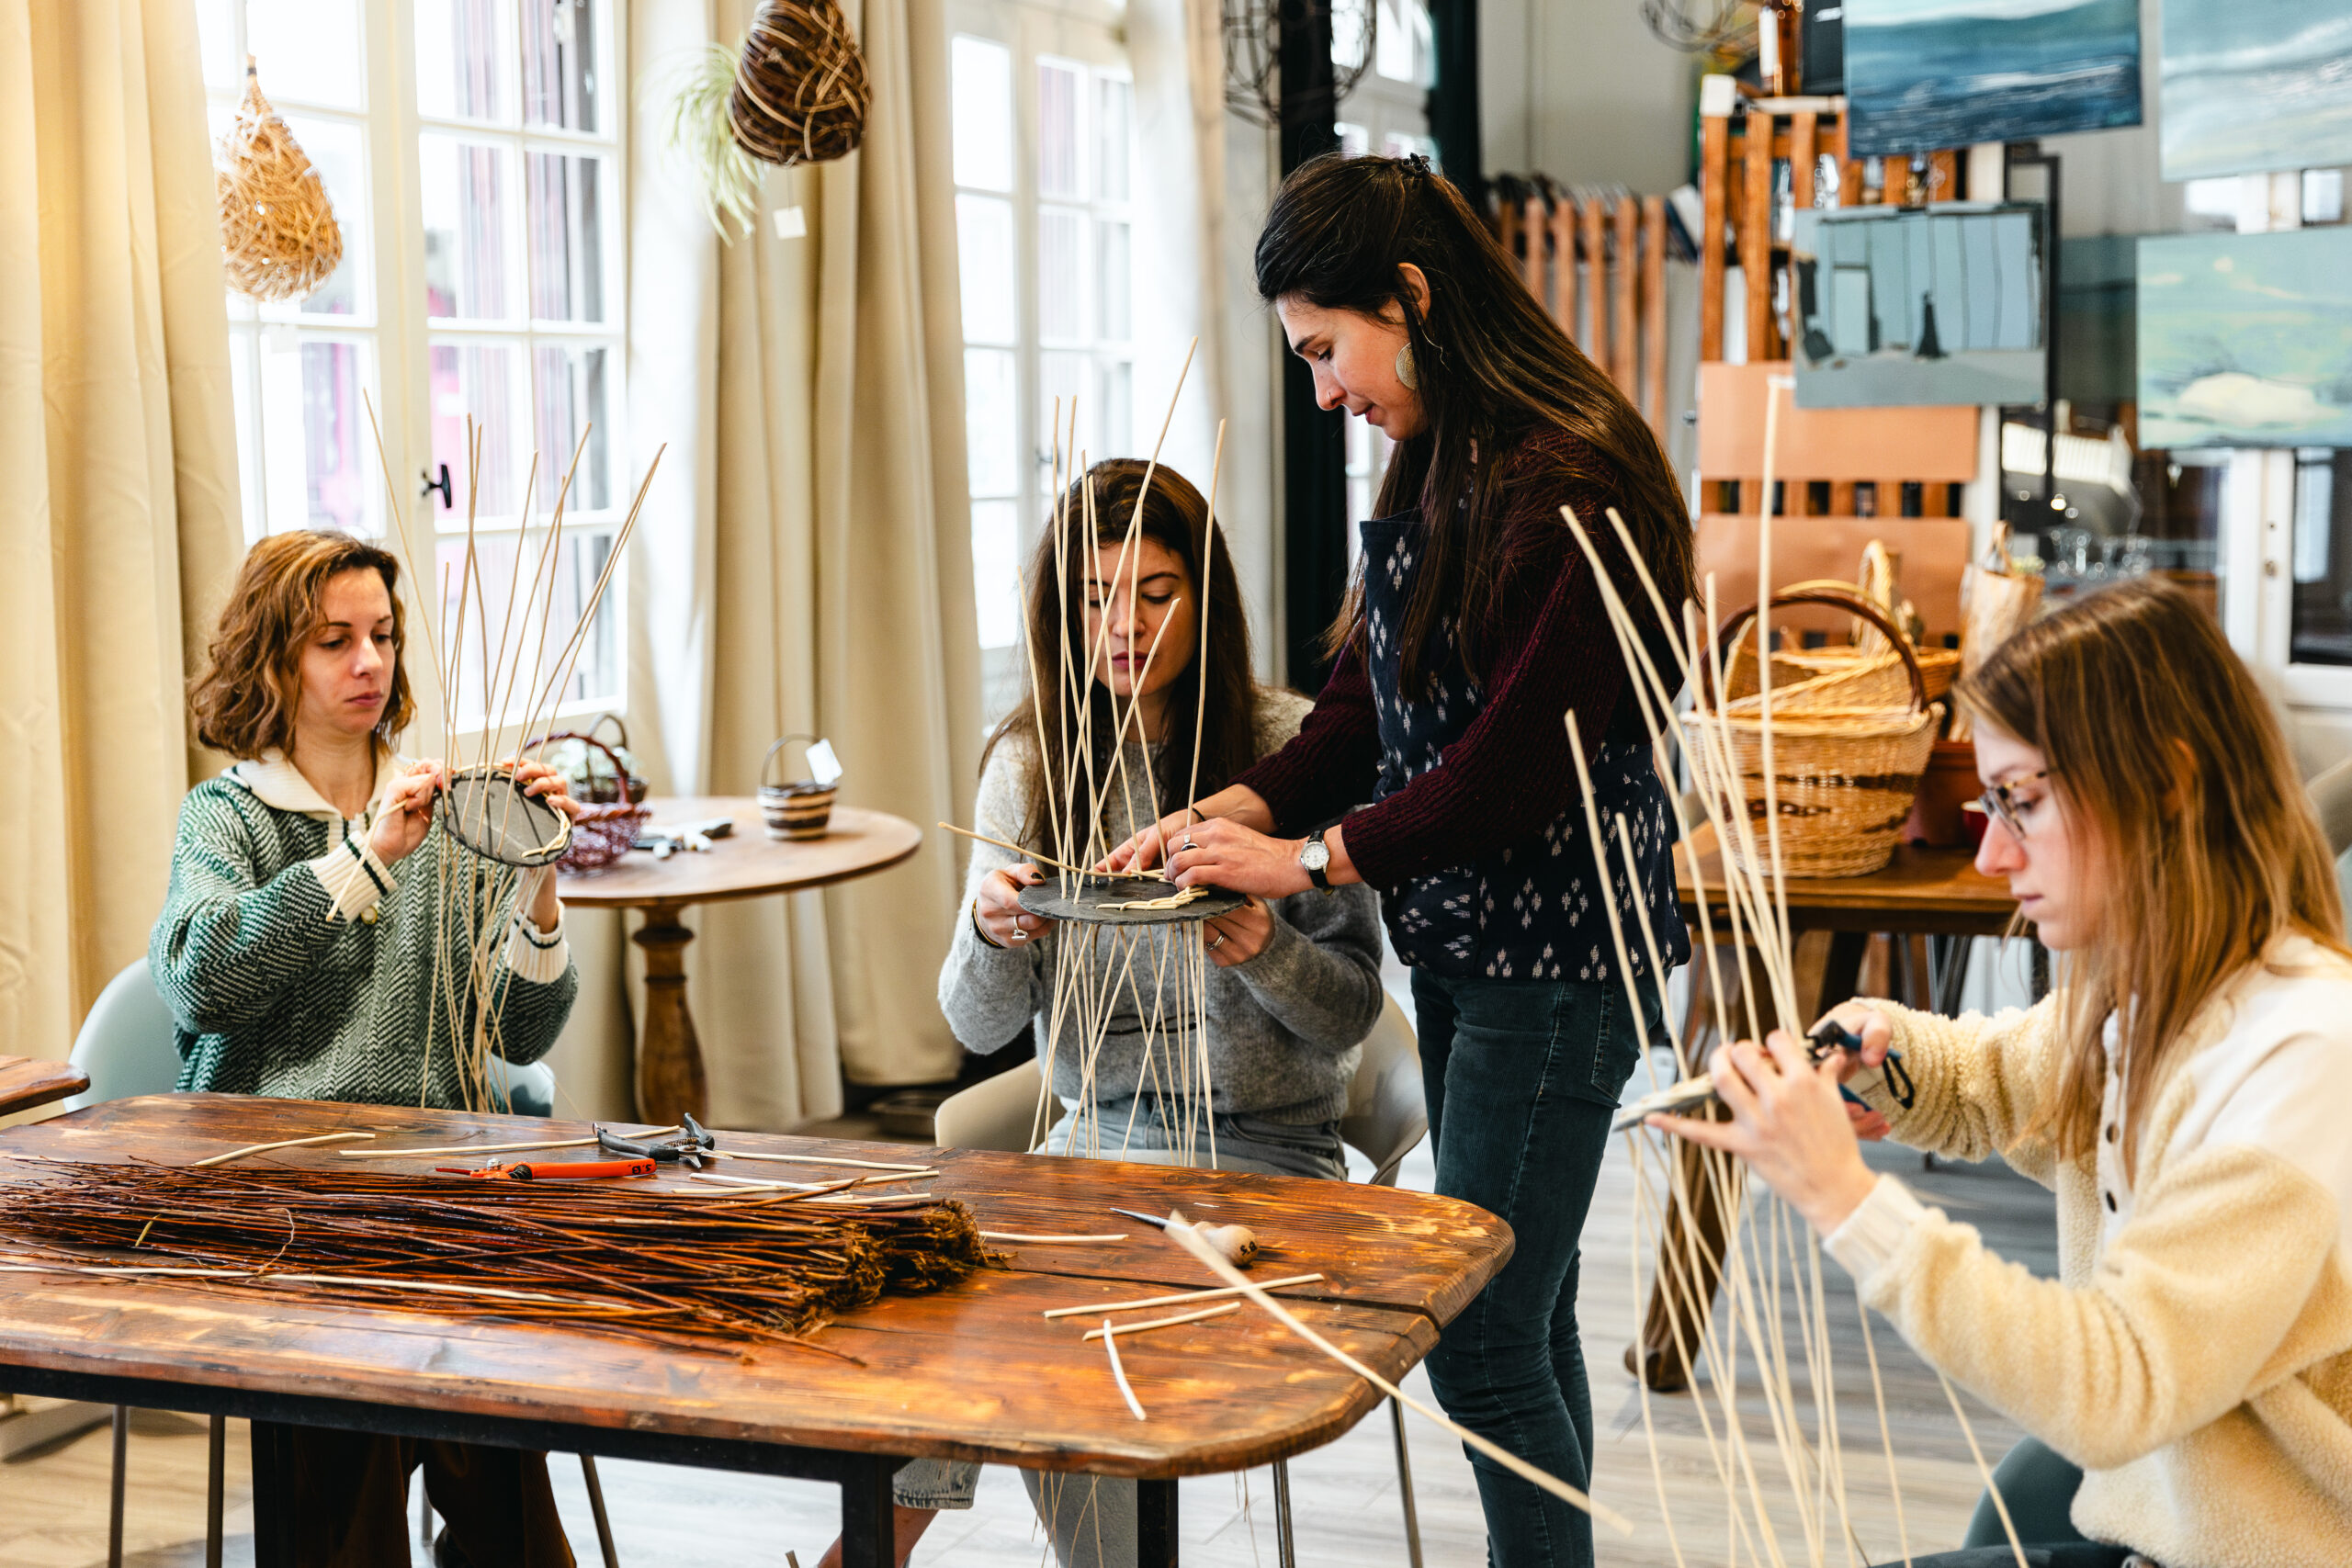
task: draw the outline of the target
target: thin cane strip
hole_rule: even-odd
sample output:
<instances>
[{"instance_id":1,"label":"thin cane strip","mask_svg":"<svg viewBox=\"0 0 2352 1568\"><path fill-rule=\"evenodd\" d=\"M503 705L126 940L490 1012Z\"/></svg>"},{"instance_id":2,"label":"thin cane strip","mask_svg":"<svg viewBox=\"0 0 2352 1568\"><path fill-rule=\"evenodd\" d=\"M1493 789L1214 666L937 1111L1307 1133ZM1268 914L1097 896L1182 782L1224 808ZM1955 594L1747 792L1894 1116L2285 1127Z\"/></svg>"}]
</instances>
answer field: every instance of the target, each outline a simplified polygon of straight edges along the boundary
<instances>
[{"instance_id":1,"label":"thin cane strip","mask_svg":"<svg viewBox=\"0 0 2352 1568\"><path fill-rule=\"evenodd\" d=\"M813 1165L903 1172L922 1175L937 1175L936 1167L890 1162L868 1161L853 1158L741 1150L704 1150L705 1156L776 1163Z\"/></svg>"},{"instance_id":2,"label":"thin cane strip","mask_svg":"<svg viewBox=\"0 0 2352 1568\"><path fill-rule=\"evenodd\" d=\"M1637 1362L1635 1382L1644 1433L1661 1517L1677 1568L1686 1568L1674 1524L1649 1400L1646 1372ZM1642 1204L1637 1201L1634 1208L1629 1258L1633 1301L1641 1301L1641 1261L1644 1239L1641 1220ZM1646 1178L1641 1167L1639 1139L1629 1135L1629 1145L1633 1151L1634 1179L1638 1191ZM1711 1432L1708 1438L1711 1455L1715 1452ZM1719 1455L1715 1455L1719 1473L1722 1468Z\"/></svg>"},{"instance_id":3,"label":"thin cane strip","mask_svg":"<svg viewBox=\"0 0 2352 1568\"><path fill-rule=\"evenodd\" d=\"M1114 1325L1106 1318L1104 1327L1087 1331L1082 1337L1089 1341L1113 1336L1130 1335L1186 1324L1237 1312L1241 1308L1239 1303L1228 1303L1195 1311L1161 1318Z\"/></svg>"},{"instance_id":4,"label":"thin cane strip","mask_svg":"<svg viewBox=\"0 0 2352 1568\"><path fill-rule=\"evenodd\" d=\"M1858 1559L1866 1560L1852 1524L1845 1481L1843 1440L1838 1419L1834 1381L1835 1372L1818 1236L1808 1229L1807 1240L1815 1316L1825 1390L1829 1461L1834 1479L1838 1514L1844 1532L1852 1568L1860 1568Z\"/></svg>"},{"instance_id":5,"label":"thin cane strip","mask_svg":"<svg viewBox=\"0 0 2352 1568\"><path fill-rule=\"evenodd\" d=\"M1438 1425L1529 1483L1578 1508L1623 1535L1633 1534L1632 1521L1589 1495L1453 1422L1400 1389L1307 1326L1281 1303L1244 1277L1196 1234L1181 1213L1172 1213L1164 1233L1214 1274L1234 1287L1300 1338L1390 1397Z\"/></svg>"},{"instance_id":6,"label":"thin cane strip","mask_svg":"<svg viewBox=\"0 0 2352 1568\"><path fill-rule=\"evenodd\" d=\"M1098 1315L1109 1313L1152 1308L1197 1301L1219 1299L1243 1293L1230 1287L1220 1287L1105 1303L1091 1303L1044 1310L1040 1315L1048 1319L1078 1315ZM1266 1291L1320 1281L1327 1277L1317 1271L1256 1282L1259 1289Z\"/></svg>"},{"instance_id":7,"label":"thin cane strip","mask_svg":"<svg viewBox=\"0 0 2352 1568\"><path fill-rule=\"evenodd\" d=\"M1136 1397L1126 1376L1116 1345L1116 1336L1105 1331L1102 1337L1111 1371L1120 1393L1136 1418L1140 1421L1148 1420L1148 1416ZM1111 1325L1106 1319L1104 1325L1106 1331Z\"/></svg>"},{"instance_id":8,"label":"thin cane strip","mask_svg":"<svg viewBox=\"0 0 2352 1568\"><path fill-rule=\"evenodd\" d=\"M1986 1493L1993 1502L2018 1568L2029 1568L2018 1533L2002 1493L1984 1460L1973 1427L1949 1379L1939 1367L1937 1375L1961 1428L1980 1474Z\"/></svg>"},{"instance_id":9,"label":"thin cane strip","mask_svg":"<svg viewBox=\"0 0 2352 1568\"><path fill-rule=\"evenodd\" d=\"M253 1145L193 1162L188 1168L206 1168L222 1165L254 1155L287 1148L314 1145L338 1142L373 1139L377 1134L371 1132L343 1131L311 1136Z\"/></svg>"},{"instance_id":10,"label":"thin cane strip","mask_svg":"<svg viewBox=\"0 0 2352 1568\"><path fill-rule=\"evenodd\" d=\"M1786 378L1768 375L1760 513L1758 523L1758 591L1755 629L1759 682L1760 740L1769 843L1777 905L1783 914L1780 935L1784 952L1790 942L1785 918L1786 892L1779 817L1772 715L1772 676L1769 622L1773 586L1771 572L1777 434L1781 393Z\"/></svg>"},{"instance_id":11,"label":"thin cane strip","mask_svg":"<svg viewBox=\"0 0 2352 1568\"><path fill-rule=\"evenodd\" d=\"M1870 1311L1858 1288L1856 1299L1887 1470L1902 1560L1905 1568L1911 1568L1912 1556L1909 1545L1897 1464L1895 1461L1881 1371L1875 1354L1873 1335L1870 1325Z\"/></svg>"},{"instance_id":12,"label":"thin cane strip","mask_svg":"<svg viewBox=\"0 0 2352 1568\"><path fill-rule=\"evenodd\" d=\"M1209 652L1208 624L1216 532L1216 511L1227 422L1219 419L1214 455L1203 551L1202 581L1198 589L1201 626L1199 690L1196 699L1195 724L1188 782L1185 795L1186 829L1188 833L1194 820L1193 803L1196 799L1200 756L1205 713ZM1167 846L1162 844L1163 863Z\"/></svg>"}]
</instances>

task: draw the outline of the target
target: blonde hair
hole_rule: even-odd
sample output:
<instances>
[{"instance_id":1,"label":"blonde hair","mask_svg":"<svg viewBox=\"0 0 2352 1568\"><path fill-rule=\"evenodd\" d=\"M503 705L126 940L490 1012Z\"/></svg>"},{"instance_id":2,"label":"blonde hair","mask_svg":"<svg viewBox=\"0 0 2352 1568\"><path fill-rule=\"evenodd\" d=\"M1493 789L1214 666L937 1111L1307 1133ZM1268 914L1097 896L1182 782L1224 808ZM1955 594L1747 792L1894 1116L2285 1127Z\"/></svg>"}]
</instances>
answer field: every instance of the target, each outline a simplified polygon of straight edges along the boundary
<instances>
[{"instance_id":1,"label":"blonde hair","mask_svg":"<svg viewBox=\"0 0 2352 1568\"><path fill-rule=\"evenodd\" d=\"M236 758L255 758L273 747L290 753L300 698L301 654L321 624L323 592L330 579L352 570L374 570L382 578L390 604L395 654L386 705L373 733L383 751L413 717L414 705L404 661L404 625L396 558L364 540L333 531L309 530L269 536L250 548L209 645L205 670L191 682L190 702L199 743Z\"/></svg>"},{"instance_id":2,"label":"blonde hair","mask_svg":"<svg viewBox=\"0 0 2352 1568\"><path fill-rule=\"evenodd\" d=\"M1983 720L2042 751L2052 792L2081 847L2075 874L2099 877L2109 891L2094 939L2063 957L2057 978L2067 1053L2057 1096L2038 1113L2032 1130L2052 1138L2061 1158L2080 1158L2095 1149L2107 1063L2102 1035L2109 1016L2116 1018L2123 1089L2121 1151L2128 1165L2170 1057L2200 1010L2277 937L2298 932L2344 953L2342 908L2334 863L2271 708L2208 614L2178 587L2144 577L2092 594L2016 634L1957 693Z\"/></svg>"}]
</instances>

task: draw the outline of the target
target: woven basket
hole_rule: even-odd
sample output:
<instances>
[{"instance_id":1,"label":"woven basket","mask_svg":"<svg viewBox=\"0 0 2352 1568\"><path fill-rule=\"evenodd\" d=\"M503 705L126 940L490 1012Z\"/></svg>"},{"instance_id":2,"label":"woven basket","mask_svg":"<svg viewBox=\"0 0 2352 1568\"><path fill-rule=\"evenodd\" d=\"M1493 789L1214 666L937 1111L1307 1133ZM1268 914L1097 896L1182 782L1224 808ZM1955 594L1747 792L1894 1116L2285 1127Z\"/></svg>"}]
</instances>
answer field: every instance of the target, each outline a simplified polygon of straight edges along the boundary
<instances>
[{"instance_id":1,"label":"woven basket","mask_svg":"<svg viewBox=\"0 0 2352 1568\"><path fill-rule=\"evenodd\" d=\"M1781 592L1789 594L1828 594L1878 609L1882 615L1874 620L1855 610L1857 617L1869 631L1852 647L1775 650L1771 656L1776 710L1785 698L1815 705L1849 706L1896 705L1904 701L1910 681L1889 641L1909 643L1894 627L1887 607L1853 584L1823 579L1790 584ZM1958 649L1912 646L1929 703L1945 697L1959 670L1962 656ZM1724 653L1725 682L1734 699L1750 697L1759 690L1758 666L1751 649L1744 642ZM1834 676L1846 678L1846 685L1820 687L1809 700L1798 689ZM1745 625L1741 617L1734 617L1731 626Z\"/></svg>"},{"instance_id":2,"label":"woven basket","mask_svg":"<svg viewBox=\"0 0 2352 1568\"><path fill-rule=\"evenodd\" d=\"M221 165L216 173L225 271L231 287L254 299L267 301L310 296L335 272L343 254L343 237L317 171L259 87L253 58L249 55L244 96L220 144Z\"/></svg>"},{"instance_id":3,"label":"woven basket","mask_svg":"<svg viewBox=\"0 0 2352 1568\"><path fill-rule=\"evenodd\" d=\"M1826 877L1866 874L1883 868L1894 855L1935 740L1942 709L1929 700L1918 660L1889 619L1860 599L1826 592L1785 592L1773 595L1770 604L1819 604L1850 610L1888 635L1905 684L1896 706L1879 701L1848 702L1875 673L1849 672L1818 678L1833 685L1808 694L1804 685L1773 693L1773 795L1777 797L1782 864L1788 875ZM1760 856L1769 852L1761 697L1716 703L1702 690L1701 720L1722 725ZM1726 648L1745 635L1756 614L1752 608L1730 619L1723 635ZM1723 851L1742 870L1751 869L1736 834Z\"/></svg>"},{"instance_id":4,"label":"woven basket","mask_svg":"<svg viewBox=\"0 0 2352 1568\"><path fill-rule=\"evenodd\" d=\"M749 26L726 111L735 142L754 158L784 166L838 159L860 145L870 104L870 89L862 52L836 0L763 0Z\"/></svg>"},{"instance_id":5,"label":"woven basket","mask_svg":"<svg viewBox=\"0 0 2352 1568\"><path fill-rule=\"evenodd\" d=\"M571 847L557 863L560 872L576 874L602 870L629 852L651 813L642 803L643 790L640 784L635 799L631 799L628 770L613 748L589 732L564 731L552 733L526 743L524 750L563 740L576 740L605 754L619 784L619 799L607 803L583 803L572 825Z\"/></svg>"}]
</instances>

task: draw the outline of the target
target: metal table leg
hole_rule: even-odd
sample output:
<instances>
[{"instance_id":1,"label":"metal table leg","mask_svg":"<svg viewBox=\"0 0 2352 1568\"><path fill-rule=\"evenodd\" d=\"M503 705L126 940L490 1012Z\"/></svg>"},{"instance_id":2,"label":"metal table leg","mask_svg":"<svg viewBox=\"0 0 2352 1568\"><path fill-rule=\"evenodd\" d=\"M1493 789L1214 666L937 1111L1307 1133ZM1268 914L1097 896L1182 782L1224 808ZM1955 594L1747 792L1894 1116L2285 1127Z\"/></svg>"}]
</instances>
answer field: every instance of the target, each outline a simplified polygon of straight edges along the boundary
<instances>
[{"instance_id":1,"label":"metal table leg","mask_svg":"<svg viewBox=\"0 0 2352 1568\"><path fill-rule=\"evenodd\" d=\"M1174 1568L1178 1562L1178 1482L1170 1480L1138 1480L1136 1486L1137 1538L1136 1568Z\"/></svg>"}]
</instances>

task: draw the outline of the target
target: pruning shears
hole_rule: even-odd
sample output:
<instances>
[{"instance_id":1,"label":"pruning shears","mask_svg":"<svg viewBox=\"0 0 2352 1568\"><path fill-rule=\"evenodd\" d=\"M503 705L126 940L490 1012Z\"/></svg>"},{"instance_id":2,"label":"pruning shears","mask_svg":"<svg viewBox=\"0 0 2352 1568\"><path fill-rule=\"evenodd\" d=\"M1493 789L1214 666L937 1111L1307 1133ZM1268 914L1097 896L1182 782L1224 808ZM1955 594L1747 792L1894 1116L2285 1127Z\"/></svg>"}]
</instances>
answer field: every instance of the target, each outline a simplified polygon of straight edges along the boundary
<instances>
[{"instance_id":1,"label":"pruning shears","mask_svg":"<svg viewBox=\"0 0 2352 1568\"><path fill-rule=\"evenodd\" d=\"M689 1113L680 1114L684 1132L659 1143L631 1139L599 1127L596 1134L599 1146L609 1152L643 1160L682 1164L698 1170L705 1162L705 1155L716 1147L716 1138Z\"/></svg>"},{"instance_id":2,"label":"pruning shears","mask_svg":"<svg viewBox=\"0 0 2352 1568\"><path fill-rule=\"evenodd\" d=\"M456 1168L436 1168L446 1173L465 1175L477 1179L507 1179L522 1181L630 1178L651 1178L657 1174L656 1162L650 1158L629 1158L591 1162L520 1162L510 1165L500 1163L471 1170Z\"/></svg>"},{"instance_id":3,"label":"pruning shears","mask_svg":"<svg viewBox=\"0 0 2352 1568\"><path fill-rule=\"evenodd\" d=\"M1638 1125L1652 1115L1686 1113L1718 1099L1712 1075L1702 1074L1625 1105L1611 1122L1612 1133ZM1863 1068L1863 1086L1881 1085L1901 1108L1910 1109L1916 1101L1916 1087L1898 1052L1888 1050L1881 1066ZM1829 1019L1824 1019L1807 1034L1807 1057L1817 1064L1833 1051L1860 1052L1863 1043L1860 1035ZM1869 1102L1850 1086L1840 1085L1840 1095L1849 1103L1867 1107Z\"/></svg>"}]
</instances>

